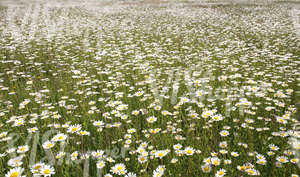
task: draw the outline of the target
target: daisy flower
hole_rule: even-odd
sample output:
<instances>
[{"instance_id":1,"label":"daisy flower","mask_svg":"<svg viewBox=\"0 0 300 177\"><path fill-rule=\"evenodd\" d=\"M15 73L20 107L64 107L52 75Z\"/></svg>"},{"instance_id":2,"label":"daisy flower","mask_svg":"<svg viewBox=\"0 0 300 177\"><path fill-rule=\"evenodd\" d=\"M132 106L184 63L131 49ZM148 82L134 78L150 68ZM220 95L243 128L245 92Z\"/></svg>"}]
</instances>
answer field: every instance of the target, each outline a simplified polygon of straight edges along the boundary
<instances>
[{"instance_id":1,"label":"daisy flower","mask_svg":"<svg viewBox=\"0 0 300 177\"><path fill-rule=\"evenodd\" d=\"M96 163L97 168L102 169L104 166L105 168L105 161L101 160Z\"/></svg>"},{"instance_id":2,"label":"daisy flower","mask_svg":"<svg viewBox=\"0 0 300 177\"><path fill-rule=\"evenodd\" d=\"M206 165L202 165L201 168L204 173L209 173L210 172L212 168L211 167L209 164L204 164Z\"/></svg>"},{"instance_id":3,"label":"daisy flower","mask_svg":"<svg viewBox=\"0 0 300 177\"><path fill-rule=\"evenodd\" d=\"M23 173L24 169L19 167L17 167L12 169L4 176L7 177L21 177L22 173Z\"/></svg>"},{"instance_id":4,"label":"daisy flower","mask_svg":"<svg viewBox=\"0 0 300 177\"><path fill-rule=\"evenodd\" d=\"M290 159L290 162L293 163L298 163L299 161L299 159L297 158L294 158Z\"/></svg>"},{"instance_id":5,"label":"daisy flower","mask_svg":"<svg viewBox=\"0 0 300 177\"><path fill-rule=\"evenodd\" d=\"M280 156L276 158L277 161L281 163L287 163L289 161L287 157L283 156Z\"/></svg>"},{"instance_id":6,"label":"daisy flower","mask_svg":"<svg viewBox=\"0 0 300 177\"><path fill-rule=\"evenodd\" d=\"M18 153L24 153L28 151L29 150L29 146L27 145L23 145L25 146L19 146L17 152Z\"/></svg>"},{"instance_id":7,"label":"daisy flower","mask_svg":"<svg viewBox=\"0 0 300 177\"><path fill-rule=\"evenodd\" d=\"M142 164L143 163L147 162L148 159L147 156L140 155L139 157L138 155L138 162Z\"/></svg>"},{"instance_id":8,"label":"daisy flower","mask_svg":"<svg viewBox=\"0 0 300 177\"><path fill-rule=\"evenodd\" d=\"M202 161L207 164L211 164L211 158L209 157L210 158L206 158Z\"/></svg>"},{"instance_id":9,"label":"daisy flower","mask_svg":"<svg viewBox=\"0 0 300 177\"><path fill-rule=\"evenodd\" d=\"M11 159L6 163L10 166L13 167L19 167L23 164L22 160L24 156L22 155L19 156Z\"/></svg>"},{"instance_id":10,"label":"daisy flower","mask_svg":"<svg viewBox=\"0 0 300 177\"><path fill-rule=\"evenodd\" d=\"M125 165L121 163L119 163L117 164L110 168L112 169L110 171L113 173L118 175L122 175L126 174L127 171Z\"/></svg>"},{"instance_id":11,"label":"daisy flower","mask_svg":"<svg viewBox=\"0 0 300 177\"><path fill-rule=\"evenodd\" d=\"M37 163L31 166L31 172L34 174L39 174L40 170L45 164L43 163Z\"/></svg>"},{"instance_id":12,"label":"daisy flower","mask_svg":"<svg viewBox=\"0 0 300 177\"><path fill-rule=\"evenodd\" d=\"M226 130L222 130L220 133L221 136L224 137L228 136L229 134L230 133Z\"/></svg>"},{"instance_id":13,"label":"daisy flower","mask_svg":"<svg viewBox=\"0 0 300 177\"><path fill-rule=\"evenodd\" d=\"M213 115L213 111L209 110L208 111L204 111L201 115L202 117L206 119L207 118L208 118Z\"/></svg>"},{"instance_id":14,"label":"daisy flower","mask_svg":"<svg viewBox=\"0 0 300 177\"><path fill-rule=\"evenodd\" d=\"M182 148L182 145L180 144L177 144L173 145L173 147L176 151L177 150Z\"/></svg>"},{"instance_id":15,"label":"daisy flower","mask_svg":"<svg viewBox=\"0 0 300 177\"><path fill-rule=\"evenodd\" d=\"M42 146L43 146L44 149L52 149L50 148L54 147L55 143L51 141L47 140L49 141L44 142Z\"/></svg>"},{"instance_id":16,"label":"daisy flower","mask_svg":"<svg viewBox=\"0 0 300 177\"><path fill-rule=\"evenodd\" d=\"M167 155L168 152L164 150L160 150L155 152L155 156L156 158L160 158L160 159Z\"/></svg>"},{"instance_id":17,"label":"daisy flower","mask_svg":"<svg viewBox=\"0 0 300 177\"><path fill-rule=\"evenodd\" d=\"M232 161L228 159L226 159L225 161L224 159L224 164L228 165L232 163Z\"/></svg>"},{"instance_id":18,"label":"daisy flower","mask_svg":"<svg viewBox=\"0 0 300 177\"><path fill-rule=\"evenodd\" d=\"M238 157L240 155L236 152L231 152L231 155L234 157Z\"/></svg>"},{"instance_id":19,"label":"daisy flower","mask_svg":"<svg viewBox=\"0 0 300 177\"><path fill-rule=\"evenodd\" d=\"M60 133L56 135L52 138L52 141L57 142L61 142L66 140L68 136L62 133Z\"/></svg>"},{"instance_id":20,"label":"daisy flower","mask_svg":"<svg viewBox=\"0 0 300 177\"><path fill-rule=\"evenodd\" d=\"M222 177L226 175L226 170L225 169L221 169L217 171L215 176L218 177Z\"/></svg>"},{"instance_id":21,"label":"daisy flower","mask_svg":"<svg viewBox=\"0 0 300 177\"><path fill-rule=\"evenodd\" d=\"M192 147L187 147L184 149L184 153L189 156L189 155L193 155L195 151Z\"/></svg>"},{"instance_id":22,"label":"daisy flower","mask_svg":"<svg viewBox=\"0 0 300 177\"><path fill-rule=\"evenodd\" d=\"M173 159L172 158L170 162L172 163L174 163L178 162L178 159L174 158Z\"/></svg>"},{"instance_id":23,"label":"daisy flower","mask_svg":"<svg viewBox=\"0 0 300 177\"><path fill-rule=\"evenodd\" d=\"M60 152L56 155L56 159L59 159L63 157L66 153L62 151Z\"/></svg>"},{"instance_id":24,"label":"daisy flower","mask_svg":"<svg viewBox=\"0 0 300 177\"><path fill-rule=\"evenodd\" d=\"M131 172L130 172L126 175L124 176L126 177L136 177L136 174Z\"/></svg>"},{"instance_id":25,"label":"daisy flower","mask_svg":"<svg viewBox=\"0 0 300 177\"><path fill-rule=\"evenodd\" d=\"M156 122L157 120L157 118L153 116L147 118L147 122L152 123Z\"/></svg>"},{"instance_id":26,"label":"daisy flower","mask_svg":"<svg viewBox=\"0 0 300 177\"><path fill-rule=\"evenodd\" d=\"M248 174L249 175L259 175L260 173L256 170L252 168L248 169L246 169L246 171Z\"/></svg>"},{"instance_id":27,"label":"daisy flower","mask_svg":"<svg viewBox=\"0 0 300 177\"><path fill-rule=\"evenodd\" d=\"M78 125L72 125L69 127L67 132L70 133L76 133L80 131L81 129L81 125L77 124Z\"/></svg>"},{"instance_id":28,"label":"daisy flower","mask_svg":"<svg viewBox=\"0 0 300 177\"><path fill-rule=\"evenodd\" d=\"M40 170L40 172L43 176L48 177L54 174L55 174L54 168L48 165L44 165Z\"/></svg>"},{"instance_id":29,"label":"daisy flower","mask_svg":"<svg viewBox=\"0 0 300 177\"><path fill-rule=\"evenodd\" d=\"M215 166L219 166L221 162L221 160L220 159L216 157L212 157L211 160L211 164Z\"/></svg>"},{"instance_id":30,"label":"daisy flower","mask_svg":"<svg viewBox=\"0 0 300 177\"><path fill-rule=\"evenodd\" d=\"M279 150L279 147L273 144L270 144L269 147L271 150L275 151Z\"/></svg>"}]
</instances>

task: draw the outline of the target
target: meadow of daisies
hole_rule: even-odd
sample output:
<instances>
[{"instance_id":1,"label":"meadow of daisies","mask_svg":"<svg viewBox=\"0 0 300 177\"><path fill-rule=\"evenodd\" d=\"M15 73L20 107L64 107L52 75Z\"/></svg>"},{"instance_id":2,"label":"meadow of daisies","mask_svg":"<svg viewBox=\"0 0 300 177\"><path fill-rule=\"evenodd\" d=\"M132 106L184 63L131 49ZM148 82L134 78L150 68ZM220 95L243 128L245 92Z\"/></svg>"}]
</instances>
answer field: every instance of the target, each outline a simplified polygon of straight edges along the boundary
<instances>
[{"instance_id":1,"label":"meadow of daisies","mask_svg":"<svg viewBox=\"0 0 300 177\"><path fill-rule=\"evenodd\" d=\"M0 8L0 177L37 177L41 176L68 177L108 177L115 176L138 177L215 177L263 176L268 177L297 177L300 173L300 132L299 125L300 75L300 6L296 1L259 3L204 3L196 1L93 1L80 2L58 1L52 3L46 2L39 2L8 4L3 3Z\"/></svg>"}]
</instances>

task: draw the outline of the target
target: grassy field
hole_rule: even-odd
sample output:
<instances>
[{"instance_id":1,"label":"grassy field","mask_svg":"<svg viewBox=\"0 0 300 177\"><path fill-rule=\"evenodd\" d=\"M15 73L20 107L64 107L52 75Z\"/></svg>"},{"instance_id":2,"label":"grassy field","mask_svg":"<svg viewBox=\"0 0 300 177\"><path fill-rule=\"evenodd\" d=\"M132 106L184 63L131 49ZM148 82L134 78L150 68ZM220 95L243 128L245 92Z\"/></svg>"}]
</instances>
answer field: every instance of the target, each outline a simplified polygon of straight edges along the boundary
<instances>
[{"instance_id":1,"label":"grassy field","mask_svg":"<svg viewBox=\"0 0 300 177\"><path fill-rule=\"evenodd\" d=\"M9 4L3 1L0 12L0 176L11 177L31 176L78 177L108 177L112 176L141 177L199 177L222 176L235 177L256 175L266 177L297 177L300 173L300 134L299 127L300 73L300 42L299 38L300 10L299 3L295 1L236 3L238 2L208 3L197 1L94 1L73 3L60 1L55 3L37 2Z\"/></svg>"}]
</instances>

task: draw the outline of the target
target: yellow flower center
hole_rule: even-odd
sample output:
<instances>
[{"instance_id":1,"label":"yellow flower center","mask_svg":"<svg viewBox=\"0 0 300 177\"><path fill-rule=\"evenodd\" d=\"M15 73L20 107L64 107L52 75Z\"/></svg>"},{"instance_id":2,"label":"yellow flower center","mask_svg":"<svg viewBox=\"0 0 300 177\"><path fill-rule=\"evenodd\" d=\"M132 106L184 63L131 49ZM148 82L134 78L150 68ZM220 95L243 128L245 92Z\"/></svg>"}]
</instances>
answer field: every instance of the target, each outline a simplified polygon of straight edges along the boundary
<instances>
[{"instance_id":1,"label":"yellow flower center","mask_svg":"<svg viewBox=\"0 0 300 177\"><path fill-rule=\"evenodd\" d=\"M187 150L187 154L192 154L194 152L191 150Z\"/></svg>"},{"instance_id":2,"label":"yellow flower center","mask_svg":"<svg viewBox=\"0 0 300 177\"><path fill-rule=\"evenodd\" d=\"M254 174L254 171L252 170L248 170L248 173L253 174Z\"/></svg>"},{"instance_id":3,"label":"yellow flower center","mask_svg":"<svg viewBox=\"0 0 300 177\"><path fill-rule=\"evenodd\" d=\"M19 176L19 172L15 172L11 173L10 177L18 177Z\"/></svg>"},{"instance_id":4,"label":"yellow flower center","mask_svg":"<svg viewBox=\"0 0 300 177\"><path fill-rule=\"evenodd\" d=\"M281 158L280 161L281 162L285 162L285 159Z\"/></svg>"},{"instance_id":5,"label":"yellow flower center","mask_svg":"<svg viewBox=\"0 0 300 177\"><path fill-rule=\"evenodd\" d=\"M50 143L47 145L47 148L51 148L53 145L54 144Z\"/></svg>"},{"instance_id":6,"label":"yellow flower center","mask_svg":"<svg viewBox=\"0 0 300 177\"><path fill-rule=\"evenodd\" d=\"M219 165L219 162L217 161L213 161L214 166L215 165Z\"/></svg>"},{"instance_id":7,"label":"yellow flower center","mask_svg":"<svg viewBox=\"0 0 300 177\"><path fill-rule=\"evenodd\" d=\"M37 165L33 168L36 170L40 169L41 167L41 165Z\"/></svg>"},{"instance_id":8,"label":"yellow flower center","mask_svg":"<svg viewBox=\"0 0 300 177\"><path fill-rule=\"evenodd\" d=\"M49 173L50 175L51 171L50 169L45 169L43 172L43 173L48 175Z\"/></svg>"}]
</instances>

